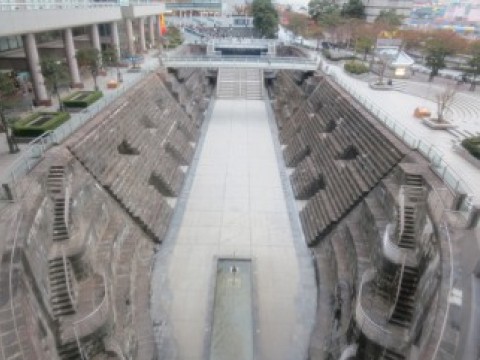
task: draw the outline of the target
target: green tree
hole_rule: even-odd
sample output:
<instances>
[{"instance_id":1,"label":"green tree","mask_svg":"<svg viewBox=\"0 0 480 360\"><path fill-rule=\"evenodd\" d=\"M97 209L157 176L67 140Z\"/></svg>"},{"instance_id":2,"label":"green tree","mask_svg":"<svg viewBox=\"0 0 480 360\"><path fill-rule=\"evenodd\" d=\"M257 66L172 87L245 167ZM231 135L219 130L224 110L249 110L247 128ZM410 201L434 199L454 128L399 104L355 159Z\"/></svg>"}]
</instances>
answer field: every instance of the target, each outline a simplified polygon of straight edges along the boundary
<instances>
[{"instance_id":1,"label":"green tree","mask_svg":"<svg viewBox=\"0 0 480 360\"><path fill-rule=\"evenodd\" d=\"M67 84L68 78L67 71L65 66L60 60L52 58L44 58L41 62L41 67L44 78L48 89L52 95L56 95L58 100L59 106L59 110L62 111L64 110L62 100L61 102L59 91L59 85Z\"/></svg>"},{"instance_id":2,"label":"green tree","mask_svg":"<svg viewBox=\"0 0 480 360\"><path fill-rule=\"evenodd\" d=\"M288 29L289 28L295 34L305 36L307 31L308 21L308 20L305 15L293 12L290 12Z\"/></svg>"},{"instance_id":3,"label":"green tree","mask_svg":"<svg viewBox=\"0 0 480 360\"><path fill-rule=\"evenodd\" d=\"M382 10L375 20L375 23L379 24L383 24L388 29L393 29L397 28L401 26L403 22L403 16L397 15L394 9L391 9L386 11Z\"/></svg>"},{"instance_id":4,"label":"green tree","mask_svg":"<svg viewBox=\"0 0 480 360\"><path fill-rule=\"evenodd\" d=\"M278 14L273 5L271 0L253 0L252 5L252 10L253 22L254 26L264 37L269 38L276 38L278 27Z\"/></svg>"},{"instance_id":5,"label":"green tree","mask_svg":"<svg viewBox=\"0 0 480 360\"><path fill-rule=\"evenodd\" d=\"M340 10L337 4L327 0L311 0L308 5L308 12L311 17L317 21L322 22L325 18L331 16L329 15L335 14L340 15Z\"/></svg>"},{"instance_id":6,"label":"green tree","mask_svg":"<svg viewBox=\"0 0 480 360\"><path fill-rule=\"evenodd\" d=\"M349 0L348 3L344 4L344 5L341 11L342 16L346 17L347 18L355 18L364 19L365 17L365 8L361 0Z\"/></svg>"},{"instance_id":7,"label":"green tree","mask_svg":"<svg viewBox=\"0 0 480 360\"><path fill-rule=\"evenodd\" d=\"M366 37L361 37L357 39L355 46L355 50L360 53L363 53L363 60L365 61L367 57L367 54L369 54L374 44L374 40L372 38Z\"/></svg>"},{"instance_id":8,"label":"green tree","mask_svg":"<svg viewBox=\"0 0 480 360\"><path fill-rule=\"evenodd\" d=\"M476 84L476 79L480 74L480 40L478 40L472 43L471 43L468 49L469 54L471 57L468 62L468 72L472 75L472 79L471 83L470 90L474 92Z\"/></svg>"},{"instance_id":9,"label":"green tree","mask_svg":"<svg viewBox=\"0 0 480 360\"><path fill-rule=\"evenodd\" d=\"M86 68L91 72L94 82L95 90L98 90L97 79L98 75L101 65L101 55L99 50L95 48L84 48L86 49L81 49L77 51L76 55L77 61L80 67Z\"/></svg>"},{"instance_id":10,"label":"green tree","mask_svg":"<svg viewBox=\"0 0 480 360\"><path fill-rule=\"evenodd\" d=\"M445 60L446 56L450 55L454 52L448 45L443 42L441 38L436 37L432 37L427 40L425 46L426 56L425 58L426 64L431 70L429 77L429 81L433 81L434 77L438 75L440 69L446 68Z\"/></svg>"},{"instance_id":11,"label":"green tree","mask_svg":"<svg viewBox=\"0 0 480 360\"><path fill-rule=\"evenodd\" d=\"M117 65L118 61L117 51L113 48L107 48L103 51L102 52L102 56L103 64L108 67L113 67Z\"/></svg>"},{"instance_id":12,"label":"green tree","mask_svg":"<svg viewBox=\"0 0 480 360\"><path fill-rule=\"evenodd\" d=\"M12 77L4 73L0 73L0 120L3 126L6 136L7 142L9 149L9 153L18 153L19 149L12 135L11 130L9 126L5 112L5 108L9 106L8 98L9 98L15 94L16 90Z\"/></svg>"}]
</instances>

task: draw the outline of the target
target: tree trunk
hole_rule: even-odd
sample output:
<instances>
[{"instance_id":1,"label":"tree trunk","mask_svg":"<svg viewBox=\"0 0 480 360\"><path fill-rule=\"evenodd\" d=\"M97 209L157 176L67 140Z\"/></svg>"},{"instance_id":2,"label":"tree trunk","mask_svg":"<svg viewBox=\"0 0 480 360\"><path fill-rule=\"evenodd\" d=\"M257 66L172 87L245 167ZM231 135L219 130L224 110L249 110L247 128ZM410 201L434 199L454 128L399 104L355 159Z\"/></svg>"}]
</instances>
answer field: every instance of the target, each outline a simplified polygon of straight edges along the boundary
<instances>
[{"instance_id":1,"label":"tree trunk","mask_svg":"<svg viewBox=\"0 0 480 360\"><path fill-rule=\"evenodd\" d=\"M12 137L10 133L10 129L7 122L4 114L3 109L0 108L0 119L4 128L6 136L7 142L9 148L9 152L12 154L19 152L19 149L16 143Z\"/></svg>"}]
</instances>

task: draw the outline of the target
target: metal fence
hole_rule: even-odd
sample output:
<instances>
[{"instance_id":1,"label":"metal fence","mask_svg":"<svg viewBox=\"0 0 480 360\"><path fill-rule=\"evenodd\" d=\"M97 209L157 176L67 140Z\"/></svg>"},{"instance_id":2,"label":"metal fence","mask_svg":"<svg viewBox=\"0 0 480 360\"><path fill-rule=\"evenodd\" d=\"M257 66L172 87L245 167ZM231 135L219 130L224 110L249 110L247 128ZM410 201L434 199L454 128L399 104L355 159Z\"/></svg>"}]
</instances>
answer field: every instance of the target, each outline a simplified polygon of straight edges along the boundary
<instances>
[{"instance_id":1,"label":"metal fence","mask_svg":"<svg viewBox=\"0 0 480 360\"><path fill-rule=\"evenodd\" d=\"M23 186L19 180L26 174L42 159L45 152L53 146L60 143L105 108L154 70L155 66L150 65L141 72L125 80L124 85L117 89L108 91L105 96L81 112L73 114L70 120L66 122L53 131L47 132L31 141L22 152L20 156L8 168L0 180L1 187L0 192L0 201L11 201L22 197L29 190Z\"/></svg>"},{"instance_id":2,"label":"metal fence","mask_svg":"<svg viewBox=\"0 0 480 360\"><path fill-rule=\"evenodd\" d=\"M445 161L443 153L435 146L424 139L420 139L418 136L395 120L387 113L377 105L373 103L366 97L360 93L346 82L334 74L330 73L331 78L349 93L374 115L403 142L412 149L418 150L423 155L431 162L431 167L437 174L453 191L467 195L465 199L460 206L463 211L470 211L473 197L473 191L462 179L460 175Z\"/></svg>"},{"instance_id":3,"label":"metal fence","mask_svg":"<svg viewBox=\"0 0 480 360\"><path fill-rule=\"evenodd\" d=\"M90 8L113 7L135 5L144 5L159 4L159 2L147 0L142 1L126 0L103 1L99 2L88 0L75 0L71 1L67 0L56 0L20 1L16 0L6 1L0 2L0 11L42 10L74 9Z\"/></svg>"}]
</instances>

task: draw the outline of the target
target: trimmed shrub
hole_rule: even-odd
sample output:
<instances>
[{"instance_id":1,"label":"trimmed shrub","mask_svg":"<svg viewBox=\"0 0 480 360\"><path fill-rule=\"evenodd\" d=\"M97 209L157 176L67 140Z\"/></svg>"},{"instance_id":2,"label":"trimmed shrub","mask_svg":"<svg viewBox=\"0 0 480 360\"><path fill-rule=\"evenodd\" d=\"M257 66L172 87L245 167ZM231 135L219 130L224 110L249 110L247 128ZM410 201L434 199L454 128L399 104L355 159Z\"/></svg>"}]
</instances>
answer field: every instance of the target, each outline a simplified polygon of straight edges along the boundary
<instances>
[{"instance_id":1,"label":"trimmed shrub","mask_svg":"<svg viewBox=\"0 0 480 360\"><path fill-rule=\"evenodd\" d=\"M100 91L77 91L66 98L62 100L63 105L68 108L85 108L92 104L103 96L103 93Z\"/></svg>"},{"instance_id":2,"label":"trimmed shrub","mask_svg":"<svg viewBox=\"0 0 480 360\"><path fill-rule=\"evenodd\" d=\"M322 49L321 51L323 56L327 59L331 60L332 58L330 51L327 49Z\"/></svg>"},{"instance_id":3,"label":"trimmed shrub","mask_svg":"<svg viewBox=\"0 0 480 360\"><path fill-rule=\"evenodd\" d=\"M37 137L41 135L47 131L56 129L56 128L70 119L70 114L66 112L36 112L24 118L19 120L15 122L12 126L12 131L15 136L19 137L23 137L32 138ZM39 119L43 116L47 116L52 117L39 124L30 124L37 119L41 120Z\"/></svg>"},{"instance_id":4,"label":"trimmed shrub","mask_svg":"<svg viewBox=\"0 0 480 360\"><path fill-rule=\"evenodd\" d=\"M350 61L350 62L345 63L344 68L347 72L354 74L360 74L367 73L369 70L368 66L367 66L362 63L354 61Z\"/></svg>"},{"instance_id":5,"label":"trimmed shrub","mask_svg":"<svg viewBox=\"0 0 480 360\"><path fill-rule=\"evenodd\" d=\"M478 137L473 137L464 139L461 144L471 155L478 159L480 159L480 136L476 136Z\"/></svg>"}]
</instances>

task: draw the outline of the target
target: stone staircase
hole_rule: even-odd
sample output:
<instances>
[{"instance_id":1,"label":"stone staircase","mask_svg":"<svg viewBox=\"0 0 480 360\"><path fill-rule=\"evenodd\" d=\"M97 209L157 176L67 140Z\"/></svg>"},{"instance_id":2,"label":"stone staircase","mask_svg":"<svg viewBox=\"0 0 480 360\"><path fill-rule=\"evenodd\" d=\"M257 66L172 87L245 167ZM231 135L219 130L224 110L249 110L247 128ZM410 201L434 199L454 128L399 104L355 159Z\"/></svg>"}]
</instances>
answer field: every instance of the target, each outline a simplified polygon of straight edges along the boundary
<instances>
[{"instance_id":1,"label":"stone staircase","mask_svg":"<svg viewBox=\"0 0 480 360\"><path fill-rule=\"evenodd\" d=\"M217 87L217 97L220 99L239 99L256 100L263 99L263 72L258 69L223 68L218 70Z\"/></svg>"},{"instance_id":2,"label":"stone staircase","mask_svg":"<svg viewBox=\"0 0 480 360\"><path fill-rule=\"evenodd\" d=\"M53 316L57 319L62 316L71 315L75 313L75 282L71 262L63 257L56 257L56 258L49 260L49 278L50 300Z\"/></svg>"},{"instance_id":3,"label":"stone staircase","mask_svg":"<svg viewBox=\"0 0 480 360\"><path fill-rule=\"evenodd\" d=\"M396 237L398 241L397 245L402 248L410 249L414 249L416 245L416 233L415 229L416 209L415 205L411 204L406 204L403 208L403 210L399 208L398 211L397 228L397 232ZM403 229L401 224L402 221L403 221ZM403 220L399 218L403 217Z\"/></svg>"},{"instance_id":4,"label":"stone staircase","mask_svg":"<svg viewBox=\"0 0 480 360\"><path fill-rule=\"evenodd\" d=\"M59 357L63 360L79 360L83 359L83 357L81 353L77 343L75 342L71 342L59 347L58 350Z\"/></svg>"},{"instance_id":5,"label":"stone staircase","mask_svg":"<svg viewBox=\"0 0 480 360\"><path fill-rule=\"evenodd\" d=\"M64 166L54 165L49 168L49 171L47 177L47 190L50 194L55 195L59 195L64 192L65 170Z\"/></svg>"},{"instance_id":6,"label":"stone staircase","mask_svg":"<svg viewBox=\"0 0 480 360\"><path fill-rule=\"evenodd\" d=\"M64 197L59 197L54 199L54 210L53 233L53 238L52 238L54 242L68 240L69 236L65 216L65 202L66 202Z\"/></svg>"},{"instance_id":7,"label":"stone staircase","mask_svg":"<svg viewBox=\"0 0 480 360\"><path fill-rule=\"evenodd\" d=\"M405 358L406 357L393 351L389 349L385 349L385 350L381 358L381 360L404 360Z\"/></svg>"},{"instance_id":8,"label":"stone staircase","mask_svg":"<svg viewBox=\"0 0 480 360\"><path fill-rule=\"evenodd\" d=\"M405 266L401 278L400 287L397 300L389 322L403 327L408 328L411 322L415 308L415 295L418 283L419 275L417 268Z\"/></svg>"}]
</instances>

